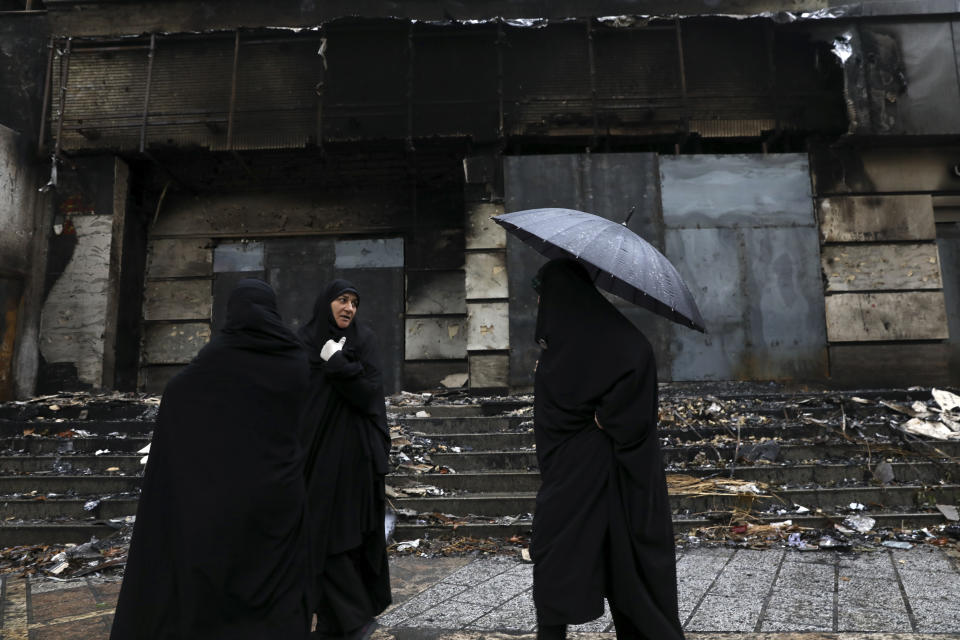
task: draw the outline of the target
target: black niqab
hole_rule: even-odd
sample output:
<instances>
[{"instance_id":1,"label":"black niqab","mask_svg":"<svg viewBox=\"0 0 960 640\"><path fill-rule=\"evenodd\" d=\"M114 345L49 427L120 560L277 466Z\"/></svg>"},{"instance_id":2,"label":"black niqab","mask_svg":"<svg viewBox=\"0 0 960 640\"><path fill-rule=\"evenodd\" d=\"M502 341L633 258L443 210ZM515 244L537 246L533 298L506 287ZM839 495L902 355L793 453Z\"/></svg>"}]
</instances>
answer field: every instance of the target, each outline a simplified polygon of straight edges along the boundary
<instances>
[{"instance_id":1,"label":"black niqab","mask_svg":"<svg viewBox=\"0 0 960 640\"><path fill-rule=\"evenodd\" d=\"M542 485L538 494L531 548L534 563L534 598L541 624L577 624L602 616L604 596L652 640L683 639L677 608L675 558L670 508L656 429L657 421L657 377L652 348L644 336L593 286L585 269L572 260L552 260L538 272L540 297L536 334L542 349L535 376L535 434Z\"/></svg>"},{"instance_id":2,"label":"black niqab","mask_svg":"<svg viewBox=\"0 0 960 640\"><path fill-rule=\"evenodd\" d=\"M261 280L242 280L229 297L226 326L165 389L153 436L128 560L111 633L111 640L186 638L259 640L305 637L308 631L307 574L308 552L304 524L305 491L302 478L302 451L298 436L298 422L309 374L306 354L298 340L280 321L272 288Z\"/></svg>"},{"instance_id":3,"label":"black niqab","mask_svg":"<svg viewBox=\"0 0 960 640\"><path fill-rule=\"evenodd\" d=\"M355 318L344 330L335 323L330 303L344 292L360 293L347 280L334 280L315 303L312 319L297 334L309 351L311 371L308 400L301 423L301 439L307 451L305 467L308 496L308 517L313 553L313 585L319 630L336 634L350 631L381 612L391 601L384 535L384 476L388 470L389 440L379 353L375 334L370 327ZM319 355L327 339L336 341L345 336L344 348L325 362Z\"/></svg>"}]
</instances>

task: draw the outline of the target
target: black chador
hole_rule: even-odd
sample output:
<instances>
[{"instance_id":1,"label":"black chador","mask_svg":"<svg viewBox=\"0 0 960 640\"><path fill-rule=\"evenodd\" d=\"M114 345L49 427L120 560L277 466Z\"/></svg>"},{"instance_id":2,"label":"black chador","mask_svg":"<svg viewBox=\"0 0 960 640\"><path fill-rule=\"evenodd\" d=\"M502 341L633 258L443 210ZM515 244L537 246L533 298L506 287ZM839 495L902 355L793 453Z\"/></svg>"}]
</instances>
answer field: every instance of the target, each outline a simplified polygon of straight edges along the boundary
<instances>
[{"instance_id":1,"label":"black chador","mask_svg":"<svg viewBox=\"0 0 960 640\"><path fill-rule=\"evenodd\" d=\"M593 286L585 269L571 260L552 260L538 272L539 308L535 335L542 348L535 376L535 436L542 485L537 497L531 548L534 565L534 597L541 637L562 637L564 625L582 623L602 616L604 595L608 599L619 637L655 640L683 639L677 608L675 554L670 509L657 434L657 375L650 342Z\"/></svg>"},{"instance_id":2,"label":"black chador","mask_svg":"<svg viewBox=\"0 0 960 640\"><path fill-rule=\"evenodd\" d=\"M281 323L273 290L264 281L243 279L229 297L225 327L165 389L153 435L128 561L111 633L111 640L271 640L277 638L306 638L308 631L307 573L308 553L304 520L305 492L302 477L302 449L298 436L298 422L309 374L307 355L295 336Z\"/></svg>"},{"instance_id":3,"label":"black chador","mask_svg":"<svg viewBox=\"0 0 960 640\"><path fill-rule=\"evenodd\" d=\"M308 496L308 517L313 555L313 583L318 634L330 636L362 633L391 602L389 575L384 534L384 476L388 470L389 436L379 354L373 330L353 317L360 299L356 288L345 280L334 280L315 303L312 319L298 333L309 352L311 371L308 400L301 426L301 437L307 451L305 468Z\"/></svg>"}]
</instances>

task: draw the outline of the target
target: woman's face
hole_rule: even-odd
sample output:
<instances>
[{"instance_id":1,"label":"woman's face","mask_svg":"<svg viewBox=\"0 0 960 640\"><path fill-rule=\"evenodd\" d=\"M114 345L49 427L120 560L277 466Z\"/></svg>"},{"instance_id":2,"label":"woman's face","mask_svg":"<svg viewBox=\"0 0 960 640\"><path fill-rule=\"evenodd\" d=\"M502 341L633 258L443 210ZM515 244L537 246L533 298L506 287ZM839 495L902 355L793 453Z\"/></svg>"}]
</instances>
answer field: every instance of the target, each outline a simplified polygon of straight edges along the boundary
<instances>
[{"instance_id":1,"label":"woman's face","mask_svg":"<svg viewBox=\"0 0 960 640\"><path fill-rule=\"evenodd\" d=\"M339 328L344 329L350 325L355 316L358 305L358 296L349 292L344 292L331 302L331 311L336 323Z\"/></svg>"}]
</instances>

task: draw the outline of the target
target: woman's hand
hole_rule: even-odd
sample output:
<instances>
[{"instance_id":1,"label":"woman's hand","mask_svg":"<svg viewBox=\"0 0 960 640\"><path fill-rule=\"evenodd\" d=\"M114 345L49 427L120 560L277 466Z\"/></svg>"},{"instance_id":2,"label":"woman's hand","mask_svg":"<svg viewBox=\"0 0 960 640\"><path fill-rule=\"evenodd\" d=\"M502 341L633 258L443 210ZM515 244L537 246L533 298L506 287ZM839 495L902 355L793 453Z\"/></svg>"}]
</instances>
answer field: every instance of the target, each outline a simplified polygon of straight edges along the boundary
<instances>
[{"instance_id":1,"label":"woman's hand","mask_svg":"<svg viewBox=\"0 0 960 640\"><path fill-rule=\"evenodd\" d=\"M345 336L336 342L330 338L321 349L320 356L324 361L328 361L334 354L342 349L346 340Z\"/></svg>"}]
</instances>

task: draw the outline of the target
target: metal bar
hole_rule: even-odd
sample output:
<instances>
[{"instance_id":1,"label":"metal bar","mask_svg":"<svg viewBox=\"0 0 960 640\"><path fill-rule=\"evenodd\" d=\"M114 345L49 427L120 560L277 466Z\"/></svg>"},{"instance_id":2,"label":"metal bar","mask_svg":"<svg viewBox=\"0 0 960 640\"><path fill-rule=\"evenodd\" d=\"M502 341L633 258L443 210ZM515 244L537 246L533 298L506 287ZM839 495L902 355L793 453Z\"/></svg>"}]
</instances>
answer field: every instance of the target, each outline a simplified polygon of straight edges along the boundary
<instances>
[{"instance_id":1,"label":"metal bar","mask_svg":"<svg viewBox=\"0 0 960 640\"><path fill-rule=\"evenodd\" d=\"M590 144L591 148L597 147L598 133L597 90L594 39L594 35L592 18L586 18L586 33L588 49L588 55L590 79L591 105L593 132L592 139Z\"/></svg>"},{"instance_id":2,"label":"metal bar","mask_svg":"<svg viewBox=\"0 0 960 640\"><path fill-rule=\"evenodd\" d=\"M323 112L325 92L325 80L327 68L327 62L326 53L328 42L325 37L321 37L318 53L321 59L320 77L315 87L315 92L317 96L316 144L322 151L323 145ZM320 35L323 36L324 32L324 26L320 26Z\"/></svg>"},{"instance_id":3,"label":"metal bar","mask_svg":"<svg viewBox=\"0 0 960 640\"><path fill-rule=\"evenodd\" d=\"M59 109L57 130L54 150L53 155L54 167L57 161L61 147L62 133L65 112L66 102L67 85L69 80L69 71L72 39L68 37L64 54L61 57L60 83Z\"/></svg>"},{"instance_id":4,"label":"metal bar","mask_svg":"<svg viewBox=\"0 0 960 640\"><path fill-rule=\"evenodd\" d=\"M38 155L42 155L45 145L45 141L47 120L49 116L48 112L50 101L52 78L52 73L54 54L54 39L51 37L48 44L48 58L46 70L41 112L38 142Z\"/></svg>"},{"instance_id":5,"label":"metal bar","mask_svg":"<svg viewBox=\"0 0 960 640\"><path fill-rule=\"evenodd\" d=\"M26 0L25 9L27 11L32 11L33 9L34 0Z\"/></svg>"},{"instance_id":6,"label":"metal bar","mask_svg":"<svg viewBox=\"0 0 960 640\"><path fill-rule=\"evenodd\" d=\"M768 78L768 86L773 102L773 108L776 133L782 129L780 102L780 97L775 54L775 41L776 33L771 24L765 24L765 43L767 48Z\"/></svg>"},{"instance_id":7,"label":"metal bar","mask_svg":"<svg viewBox=\"0 0 960 640\"><path fill-rule=\"evenodd\" d=\"M505 118L504 109L504 49L506 36L502 25L502 21L498 21L497 34L495 45L497 53L498 77L497 93L498 107L498 139L502 141L505 137L504 122Z\"/></svg>"},{"instance_id":8,"label":"metal bar","mask_svg":"<svg viewBox=\"0 0 960 640\"><path fill-rule=\"evenodd\" d=\"M677 46L679 69L679 77L681 89L681 97L686 98L687 96L687 87L685 73L685 62L683 48L683 41L680 21L678 17L675 21L675 29Z\"/></svg>"},{"instance_id":9,"label":"metal bar","mask_svg":"<svg viewBox=\"0 0 960 640\"><path fill-rule=\"evenodd\" d=\"M145 44L143 45L111 46L95 47L89 47L79 46L75 48L75 53L99 53L123 51L131 51L150 50L150 44Z\"/></svg>"},{"instance_id":10,"label":"metal bar","mask_svg":"<svg viewBox=\"0 0 960 640\"><path fill-rule=\"evenodd\" d=\"M151 34L150 45L148 56L144 103L141 126L139 151L142 153L145 151L146 131L148 120L148 112L151 93L152 77L153 68L155 56L155 34Z\"/></svg>"},{"instance_id":11,"label":"metal bar","mask_svg":"<svg viewBox=\"0 0 960 640\"><path fill-rule=\"evenodd\" d=\"M675 27L678 63L678 69L681 93L680 97L683 111L682 116L685 131L684 138L689 137L689 115L687 86L685 68L685 60L683 46L683 40L681 22L678 16L674 21ZM675 155L679 155L680 147L679 142L675 147L674 151Z\"/></svg>"},{"instance_id":12,"label":"metal bar","mask_svg":"<svg viewBox=\"0 0 960 640\"><path fill-rule=\"evenodd\" d=\"M238 78L238 70L240 43L240 33L239 29L235 31L234 50L232 69L231 91L228 112L227 138L226 149L231 150L233 145L234 121Z\"/></svg>"},{"instance_id":13,"label":"metal bar","mask_svg":"<svg viewBox=\"0 0 960 640\"><path fill-rule=\"evenodd\" d=\"M407 91L407 146L408 150L413 150L413 121L414 113L413 108L414 86L414 60L415 56L414 39L414 25L411 21L408 30L407 46L408 52Z\"/></svg>"}]
</instances>

